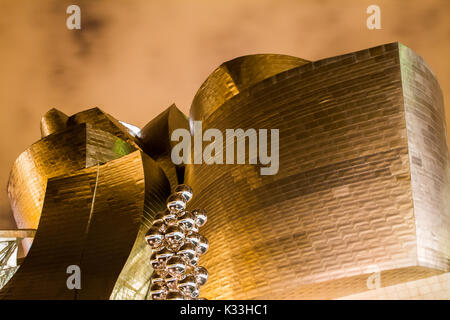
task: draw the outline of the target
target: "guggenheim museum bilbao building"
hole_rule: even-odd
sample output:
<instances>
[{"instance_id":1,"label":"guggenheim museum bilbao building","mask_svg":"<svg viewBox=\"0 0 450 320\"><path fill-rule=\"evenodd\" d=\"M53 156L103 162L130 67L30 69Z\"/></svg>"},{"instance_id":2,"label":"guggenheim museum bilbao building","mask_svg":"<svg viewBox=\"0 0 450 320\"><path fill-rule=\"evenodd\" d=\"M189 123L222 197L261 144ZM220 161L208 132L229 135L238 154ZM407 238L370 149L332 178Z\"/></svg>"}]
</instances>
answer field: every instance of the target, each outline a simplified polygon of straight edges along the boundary
<instances>
[{"instance_id":1,"label":"guggenheim museum bilbao building","mask_svg":"<svg viewBox=\"0 0 450 320\"><path fill-rule=\"evenodd\" d=\"M208 222L202 231L209 240L209 251L200 259L209 272L209 280L201 289L202 297L213 299L450 299L450 207L449 162L443 96L436 77L422 58L401 43L392 43L313 62L290 56L265 54L240 57L222 64L209 76L197 92L188 118L173 105L140 129L119 121L96 107L70 116L52 108L41 118L42 137L19 156L13 165L7 189L18 230L2 230L0 299L148 299L152 271L149 248L144 237L156 214L164 209L167 197L178 183L190 185L195 195L189 206L207 209ZM179 128L192 129L192 121L202 121L203 129L254 128L279 129L279 172L274 175L260 175L260 164L174 164L171 160L172 132ZM81 269L81 289L72 290L67 287L67 268L75 264ZM16 258L19 240L26 256Z\"/></svg>"}]
</instances>

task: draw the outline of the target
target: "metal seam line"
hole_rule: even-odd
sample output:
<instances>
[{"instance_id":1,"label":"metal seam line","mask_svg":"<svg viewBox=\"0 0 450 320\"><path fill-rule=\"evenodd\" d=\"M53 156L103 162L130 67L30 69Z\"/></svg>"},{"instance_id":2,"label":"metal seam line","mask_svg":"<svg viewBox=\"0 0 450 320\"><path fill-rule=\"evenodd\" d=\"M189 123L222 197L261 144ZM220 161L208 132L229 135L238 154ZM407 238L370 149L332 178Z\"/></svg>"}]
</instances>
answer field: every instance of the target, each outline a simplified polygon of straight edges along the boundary
<instances>
[{"instance_id":1,"label":"metal seam line","mask_svg":"<svg viewBox=\"0 0 450 320\"><path fill-rule=\"evenodd\" d=\"M93 196L91 206L90 213L88 221L85 232L86 237L89 231L94 210L95 200L98 185L99 175L99 170L100 166L97 160L97 171L95 184Z\"/></svg>"},{"instance_id":2,"label":"metal seam line","mask_svg":"<svg viewBox=\"0 0 450 320\"><path fill-rule=\"evenodd\" d=\"M88 237L88 235L93 215L97 190L99 177L99 173L100 165L97 159L97 169L96 178L93 195L91 203L90 213L89 216L85 231L84 238L84 243L82 248L82 252L81 252L79 265L81 271L81 264L83 259L85 247ZM78 293L79 289L75 289L74 298L76 301L78 298Z\"/></svg>"}]
</instances>

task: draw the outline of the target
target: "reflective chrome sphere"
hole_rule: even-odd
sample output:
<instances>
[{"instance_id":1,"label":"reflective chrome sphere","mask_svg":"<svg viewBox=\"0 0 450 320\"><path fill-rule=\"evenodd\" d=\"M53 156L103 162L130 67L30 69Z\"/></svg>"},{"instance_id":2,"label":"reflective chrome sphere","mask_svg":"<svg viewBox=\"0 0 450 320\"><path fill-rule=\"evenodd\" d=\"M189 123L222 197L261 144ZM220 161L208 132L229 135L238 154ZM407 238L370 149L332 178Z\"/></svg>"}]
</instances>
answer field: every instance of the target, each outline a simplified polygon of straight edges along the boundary
<instances>
[{"instance_id":1,"label":"reflective chrome sphere","mask_svg":"<svg viewBox=\"0 0 450 320\"><path fill-rule=\"evenodd\" d=\"M207 269L198 266L199 256L207 252L209 245L208 239L198 233L199 227L203 226L207 220L206 211L199 209L190 212L186 210L186 203L192 199L193 195L192 189L186 185L178 185L173 194L167 198L167 209L156 214L151 227L144 236L146 241L152 249L150 261L153 271L150 278L151 282L149 296L155 300L207 300L199 297L200 292L199 287L207 282L208 274Z\"/></svg>"},{"instance_id":2,"label":"reflective chrome sphere","mask_svg":"<svg viewBox=\"0 0 450 320\"><path fill-rule=\"evenodd\" d=\"M195 226L195 216L191 213L187 211L185 211L185 214L181 217L178 220L178 225L183 228L184 231L187 232L191 231Z\"/></svg>"},{"instance_id":3,"label":"reflective chrome sphere","mask_svg":"<svg viewBox=\"0 0 450 320\"><path fill-rule=\"evenodd\" d=\"M185 210L186 206L186 201L184 197L182 195L178 194L173 194L169 196L167 200L167 208L171 211L180 211Z\"/></svg>"},{"instance_id":4,"label":"reflective chrome sphere","mask_svg":"<svg viewBox=\"0 0 450 320\"><path fill-rule=\"evenodd\" d=\"M152 247L152 252L157 252L161 251L167 247L168 245L166 241L164 240L163 240L159 247L153 248Z\"/></svg>"},{"instance_id":5,"label":"reflective chrome sphere","mask_svg":"<svg viewBox=\"0 0 450 320\"><path fill-rule=\"evenodd\" d=\"M167 286L170 292L171 291L176 291L178 290L177 285L177 278L176 278L169 274L167 274L164 279L164 281Z\"/></svg>"},{"instance_id":6,"label":"reflective chrome sphere","mask_svg":"<svg viewBox=\"0 0 450 320\"><path fill-rule=\"evenodd\" d=\"M169 274L178 279L182 278L185 272L187 267L186 264L180 256L176 255L175 255L170 258L169 259L166 264L167 270Z\"/></svg>"},{"instance_id":7,"label":"reflective chrome sphere","mask_svg":"<svg viewBox=\"0 0 450 320\"><path fill-rule=\"evenodd\" d=\"M150 295L153 300L162 300L166 299L168 292L168 288L162 283L155 283L151 285L150 290Z\"/></svg>"},{"instance_id":8,"label":"reflective chrome sphere","mask_svg":"<svg viewBox=\"0 0 450 320\"><path fill-rule=\"evenodd\" d=\"M172 291L168 293L166 297L166 300L184 300L184 297L181 293L177 291Z\"/></svg>"},{"instance_id":9,"label":"reflective chrome sphere","mask_svg":"<svg viewBox=\"0 0 450 320\"><path fill-rule=\"evenodd\" d=\"M153 220L153 225L156 222L164 222L163 218L166 213L165 211L162 211L158 212L155 216Z\"/></svg>"},{"instance_id":10,"label":"reflective chrome sphere","mask_svg":"<svg viewBox=\"0 0 450 320\"><path fill-rule=\"evenodd\" d=\"M200 235L199 238L199 242L196 248L197 253L201 255L207 252L207 251L209 247L209 242L204 236Z\"/></svg>"},{"instance_id":11,"label":"reflective chrome sphere","mask_svg":"<svg viewBox=\"0 0 450 320\"><path fill-rule=\"evenodd\" d=\"M180 218L180 217L184 216L187 211L186 210L182 210L180 211L176 211L176 215Z\"/></svg>"},{"instance_id":12,"label":"reflective chrome sphere","mask_svg":"<svg viewBox=\"0 0 450 320\"><path fill-rule=\"evenodd\" d=\"M190 295L193 299L199 298L198 297L200 292L198 288L197 289L193 291Z\"/></svg>"},{"instance_id":13,"label":"reflective chrome sphere","mask_svg":"<svg viewBox=\"0 0 450 320\"><path fill-rule=\"evenodd\" d=\"M186 202L188 202L192 199L193 195L193 191L192 190L188 185L184 184L181 184L177 186L176 187L174 191L174 192L183 196Z\"/></svg>"},{"instance_id":14,"label":"reflective chrome sphere","mask_svg":"<svg viewBox=\"0 0 450 320\"><path fill-rule=\"evenodd\" d=\"M190 260L190 264L193 266L197 266L199 260L199 256L197 255L192 259Z\"/></svg>"},{"instance_id":15,"label":"reflective chrome sphere","mask_svg":"<svg viewBox=\"0 0 450 320\"><path fill-rule=\"evenodd\" d=\"M167 261L170 257L174 255L174 253L169 250L170 249L164 248L163 250L155 252L156 259L162 264L165 265Z\"/></svg>"},{"instance_id":16,"label":"reflective chrome sphere","mask_svg":"<svg viewBox=\"0 0 450 320\"><path fill-rule=\"evenodd\" d=\"M177 214L173 211L169 211L163 216L163 220L167 226L172 225L177 225Z\"/></svg>"},{"instance_id":17,"label":"reflective chrome sphere","mask_svg":"<svg viewBox=\"0 0 450 320\"><path fill-rule=\"evenodd\" d=\"M207 214L205 210L201 209L197 209L191 212L195 215L195 220L197 227L202 227L207 221Z\"/></svg>"},{"instance_id":18,"label":"reflective chrome sphere","mask_svg":"<svg viewBox=\"0 0 450 320\"><path fill-rule=\"evenodd\" d=\"M165 268L165 264L157 259L156 255L158 254L155 252L151 255L150 259L150 263L152 267L155 271L155 272L159 273L159 272L164 270Z\"/></svg>"},{"instance_id":19,"label":"reflective chrome sphere","mask_svg":"<svg viewBox=\"0 0 450 320\"><path fill-rule=\"evenodd\" d=\"M185 257L189 262L196 257L196 250L193 244L189 242L185 242L178 252L179 255Z\"/></svg>"},{"instance_id":20,"label":"reflective chrome sphere","mask_svg":"<svg viewBox=\"0 0 450 320\"><path fill-rule=\"evenodd\" d=\"M178 282L178 288L182 293L186 295L189 295L198 288L197 287L195 276L189 275L183 279L179 281Z\"/></svg>"},{"instance_id":21,"label":"reflective chrome sphere","mask_svg":"<svg viewBox=\"0 0 450 320\"><path fill-rule=\"evenodd\" d=\"M201 241L200 236L197 232L192 232L186 236L186 240L189 241L196 247L199 245L200 241Z\"/></svg>"},{"instance_id":22,"label":"reflective chrome sphere","mask_svg":"<svg viewBox=\"0 0 450 320\"><path fill-rule=\"evenodd\" d=\"M165 233L166 229L167 229L167 225L162 221L157 221L153 223L152 226L153 227L159 230L160 232Z\"/></svg>"},{"instance_id":23,"label":"reflective chrome sphere","mask_svg":"<svg viewBox=\"0 0 450 320\"><path fill-rule=\"evenodd\" d=\"M155 227L151 227L146 234L145 237L146 242L149 244L152 249L154 249L160 246L162 243L164 239L164 235L163 234L159 229Z\"/></svg>"},{"instance_id":24,"label":"reflective chrome sphere","mask_svg":"<svg viewBox=\"0 0 450 320\"><path fill-rule=\"evenodd\" d=\"M167 244L168 249L174 253L178 252L180 248L184 245L184 241L181 241L177 243Z\"/></svg>"},{"instance_id":25,"label":"reflective chrome sphere","mask_svg":"<svg viewBox=\"0 0 450 320\"><path fill-rule=\"evenodd\" d=\"M153 284L158 283L165 283L165 278L159 274L155 272L153 272L150 279L151 279L151 283Z\"/></svg>"},{"instance_id":26,"label":"reflective chrome sphere","mask_svg":"<svg viewBox=\"0 0 450 320\"><path fill-rule=\"evenodd\" d=\"M170 246L173 245L178 245L185 239L185 235L183 231L180 227L172 225L168 227L166 231L165 238L167 242Z\"/></svg>"},{"instance_id":27,"label":"reflective chrome sphere","mask_svg":"<svg viewBox=\"0 0 450 320\"><path fill-rule=\"evenodd\" d=\"M196 268L195 271L196 280L199 286L203 285L207 282L208 278L208 273L207 269L201 266L200 266Z\"/></svg>"}]
</instances>

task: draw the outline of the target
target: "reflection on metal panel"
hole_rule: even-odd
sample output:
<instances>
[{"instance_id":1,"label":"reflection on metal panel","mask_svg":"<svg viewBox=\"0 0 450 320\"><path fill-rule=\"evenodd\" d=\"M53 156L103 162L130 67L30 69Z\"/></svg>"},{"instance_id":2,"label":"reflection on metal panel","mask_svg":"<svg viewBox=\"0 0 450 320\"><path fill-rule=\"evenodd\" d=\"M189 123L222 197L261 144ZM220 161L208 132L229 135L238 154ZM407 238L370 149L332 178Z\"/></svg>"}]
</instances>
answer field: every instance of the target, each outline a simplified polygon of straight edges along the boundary
<instances>
[{"instance_id":1,"label":"reflection on metal panel","mask_svg":"<svg viewBox=\"0 0 450 320\"><path fill-rule=\"evenodd\" d=\"M0 298L7 299L109 299L115 286L120 290L132 279L139 278L138 273L149 269L148 261L142 261L135 270L129 270L127 260L140 255L141 251L132 250L133 246L144 243L138 233L161 207L170 191L169 183L164 173L155 161L142 152L139 146L133 142L129 143L118 136L128 139L127 132L117 134L114 120L96 108L69 118L65 127L59 126L21 155L14 166L9 185L9 193L17 221L24 226L37 228L32 247L21 266L0 292ZM70 265L79 266L81 271L81 290L71 290L67 288L66 281L69 275L65 272Z\"/></svg>"},{"instance_id":2,"label":"reflection on metal panel","mask_svg":"<svg viewBox=\"0 0 450 320\"><path fill-rule=\"evenodd\" d=\"M449 244L450 216L448 201L448 160L441 93L433 76L426 65L414 53L401 51L397 42L369 49L305 64L274 75L235 94L233 98L219 103L213 99L210 108L194 102L191 110L192 120L203 120L203 129L217 128L223 132L228 128L276 128L280 130L280 169L276 176L260 176L259 165L187 165L185 180L200 196L193 200L193 205L206 208L210 213L210 224L206 225L205 234L211 242L210 254L204 259L211 276L202 293L209 299L269 299L334 298L368 290L365 281L374 272L381 272L386 286L431 276L449 270ZM408 152L416 150L429 159L427 173L417 173L418 161ZM200 89L201 96L223 96L210 84ZM414 62L407 72L404 60L408 57ZM413 145L416 141L425 141L428 147ZM422 81L413 73L419 70L426 81ZM424 194L428 192L434 193L428 200ZM411 79L403 78L408 71ZM423 121L423 111L429 120Z\"/></svg>"},{"instance_id":3,"label":"reflection on metal panel","mask_svg":"<svg viewBox=\"0 0 450 320\"><path fill-rule=\"evenodd\" d=\"M238 58L223 64L205 81L194 98L190 121L202 120L204 129L280 129L280 163L278 175L261 176L260 165L197 165L174 166L170 159L171 134L175 128L188 128L187 118L173 105L136 134L96 107L69 117L56 110L50 110L41 122L42 138L19 156L12 170L8 190L18 227L37 229L33 245L21 267L0 292L0 298L46 299L146 299L151 271L149 260L150 251L143 240L156 212L162 209L172 186L183 180L196 191L192 206L208 209L208 221L204 231L211 244L203 262L211 276L201 292L208 299L327 299L364 296L371 276L378 273L383 287L396 287L425 278L440 278L450 267L449 159L446 138L442 94L434 75L422 59L409 49L395 42L373 48L314 62L280 55L257 55ZM81 267L82 290L68 290L66 268L74 264Z\"/></svg>"}]
</instances>

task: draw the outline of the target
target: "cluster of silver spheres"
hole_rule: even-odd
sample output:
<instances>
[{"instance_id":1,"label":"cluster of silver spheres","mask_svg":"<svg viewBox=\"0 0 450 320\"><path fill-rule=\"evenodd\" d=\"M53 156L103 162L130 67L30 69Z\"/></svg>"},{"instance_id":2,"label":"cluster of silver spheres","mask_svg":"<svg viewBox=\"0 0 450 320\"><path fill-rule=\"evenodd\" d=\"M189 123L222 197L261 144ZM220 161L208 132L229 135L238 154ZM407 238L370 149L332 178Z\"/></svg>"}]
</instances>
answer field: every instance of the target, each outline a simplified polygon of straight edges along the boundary
<instances>
[{"instance_id":1,"label":"cluster of silver spheres","mask_svg":"<svg viewBox=\"0 0 450 320\"><path fill-rule=\"evenodd\" d=\"M173 194L168 197L166 210L157 214L154 219L153 224L145 236L145 240L152 249L151 264L154 271L151 277L150 297L154 300L199 300L199 287L206 283L208 276L207 270L198 264L199 257L208 251L209 244L208 240L198 233L198 229L206 223L207 217L205 210L197 209L190 212L186 210L186 205L193 197L192 189L188 185L181 184L176 187Z\"/></svg>"}]
</instances>

